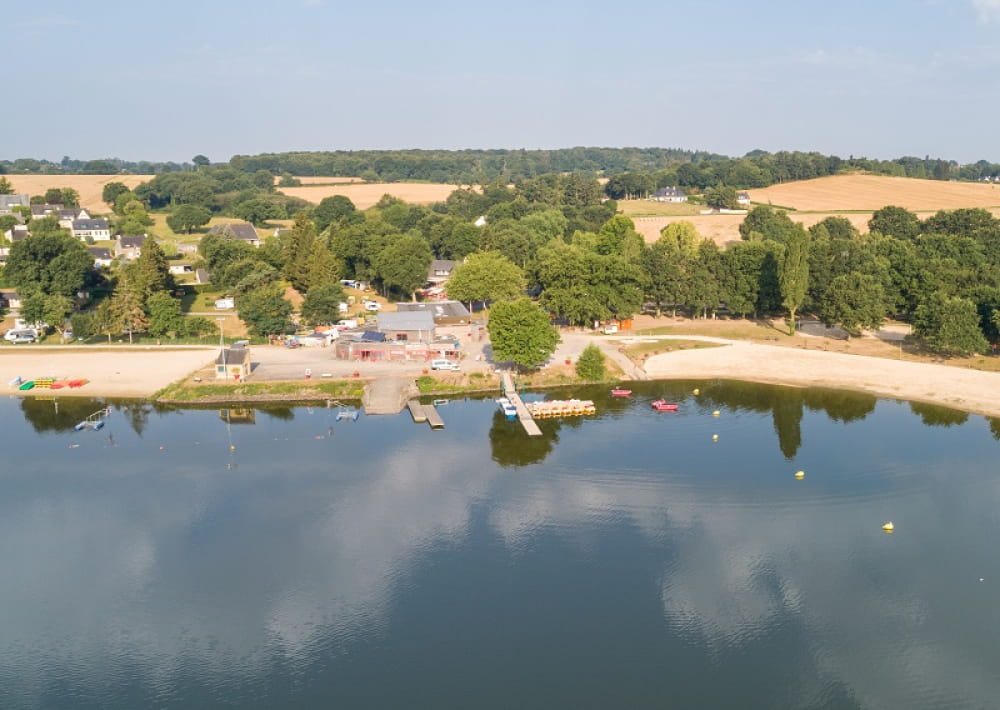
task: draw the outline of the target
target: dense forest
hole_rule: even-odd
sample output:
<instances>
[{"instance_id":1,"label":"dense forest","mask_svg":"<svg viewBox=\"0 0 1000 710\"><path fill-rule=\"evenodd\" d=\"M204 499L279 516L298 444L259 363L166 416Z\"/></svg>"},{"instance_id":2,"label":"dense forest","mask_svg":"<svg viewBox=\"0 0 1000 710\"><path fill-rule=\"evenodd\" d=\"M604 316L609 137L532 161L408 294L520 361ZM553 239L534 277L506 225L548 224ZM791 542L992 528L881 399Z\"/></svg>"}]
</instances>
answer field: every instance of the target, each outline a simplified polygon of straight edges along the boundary
<instances>
[{"instance_id":1,"label":"dense forest","mask_svg":"<svg viewBox=\"0 0 1000 710\"><path fill-rule=\"evenodd\" d=\"M233 156L227 165L240 173L253 174L262 171L275 175L359 177L372 182L423 181L457 184L483 184L495 181L516 182L546 174L573 173L610 177L628 174L651 175L653 188L670 184L702 189L719 184L740 188L760 188L775 183L819 177L845 171L862 170L876 174L946 180L980 180L1000 177L1000 165L983 160L967 165L936 158L903 157L891 160L877 160L851 156L845 159L813 152L780 152L752 151L741 157L730 157L713 153L672 148L608 148L580 147L548 150L379 150L296 152ZM199 154L189 162L132 162L113 159L78 161L65 156L60 163L25 158L0 161L0 173L93 174L135 173L156 174L197 170L210 164L208 157Z\"/></svg>"}]
</instances>

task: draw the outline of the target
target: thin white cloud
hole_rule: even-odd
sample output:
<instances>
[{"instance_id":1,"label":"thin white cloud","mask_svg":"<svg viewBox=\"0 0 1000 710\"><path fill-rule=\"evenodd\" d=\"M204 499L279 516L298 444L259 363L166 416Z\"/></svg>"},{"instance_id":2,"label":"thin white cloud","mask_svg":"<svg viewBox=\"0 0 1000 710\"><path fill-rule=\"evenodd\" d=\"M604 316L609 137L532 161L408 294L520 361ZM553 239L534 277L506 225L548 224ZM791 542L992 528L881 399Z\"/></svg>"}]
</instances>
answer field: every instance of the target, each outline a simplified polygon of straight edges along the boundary
<instances>
[{"instance_id":1,"label":"thin white cloud","mask_svg":"<svg viewBox=\"0 0 1000 710\"><path fill-rule=\"evenodd\" d=\"M1000 21L1000 0L971 0L973 7L976 11L980 22L985 23L990 23L996 21Z\"/></svg>"}]
</instances>

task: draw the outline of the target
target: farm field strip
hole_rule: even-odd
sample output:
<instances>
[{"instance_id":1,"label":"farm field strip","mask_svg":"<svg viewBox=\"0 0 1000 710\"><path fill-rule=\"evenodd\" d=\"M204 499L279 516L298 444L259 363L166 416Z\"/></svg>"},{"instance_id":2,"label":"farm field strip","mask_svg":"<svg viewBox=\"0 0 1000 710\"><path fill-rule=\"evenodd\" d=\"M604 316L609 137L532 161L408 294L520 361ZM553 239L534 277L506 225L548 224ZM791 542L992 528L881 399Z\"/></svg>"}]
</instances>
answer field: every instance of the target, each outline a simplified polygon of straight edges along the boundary
<instances>
[{"instance_id":1,"label":"farm field strip","mask_svg":"<svg viewBox=\"0 0 1000 710\"><path fill-rule=\"evenodd\" d=\"M80 194L80 206L90 211L101 213L111 212L109 206L102 201L102 193L105 185L111 182L121 182L131 189L152 179L152 175L132 175L128 174L100 175L29 174L31 175L9 174L5 178L11 183L15 193L26 193L30 195L41 195L51 188L73 188Z\"/></svg>"}]
</instances>

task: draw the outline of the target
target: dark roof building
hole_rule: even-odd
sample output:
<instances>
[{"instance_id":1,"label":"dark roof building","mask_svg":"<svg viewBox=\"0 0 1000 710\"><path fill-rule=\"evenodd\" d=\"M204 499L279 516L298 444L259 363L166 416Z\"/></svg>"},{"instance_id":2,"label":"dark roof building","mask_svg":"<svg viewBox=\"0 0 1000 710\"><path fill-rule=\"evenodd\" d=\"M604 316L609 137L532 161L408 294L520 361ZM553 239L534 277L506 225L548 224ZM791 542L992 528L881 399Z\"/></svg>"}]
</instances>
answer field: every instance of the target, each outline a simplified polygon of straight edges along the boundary
<instances>
[{"instance_id":1,"label":"dark roof building","mask_svg":"<svg viewBox=\"0 0 1000 710\"><path fill-rule=\"evenodd\" d=\"M244 241L250 243L254 246L259 246L260 242L260 238L252 224L245 222L239 223L223 224L213 226L209 231L210 234L216 234L224 238Z\"/></svg>"},{"instance_id":2,"label":"dark roof building","mask_svg":"<svg viewBox=\"0 0 1000 710\"><path fill-rule=\"evenodd\" d=\"M94 232L98 231L110 233L108 220L104 219L75 219L72 223L72 230L74 233L79 232Z\"/></svg>"},{"instance_id":3,"label":"dark roof building","mask_svg":"<svg viewBox=\"0 0 1000 710\"><path fill-rule=\"evenodd\" d=\"M378 331L385 334L387 339L394 340L406 340L429 341L434 339L435 324L431 313L419 311L414 312L398 311L397 312L379 313L377 317L377 327Z\"/></svg>"},{"instance_id":4,"label":"dark roof building","mask_svg":"<svg viewBox=\"0 0 1000 710\"><path fill-rule=\"evenodd\" d=\"M0 194L0 211L8 211L15 206L29 206L30 202L29 194Z\"/></svg>"},{"instance_id":5,"label":"dark roof building","mask_svg":"<svg viewBox=\"0 0 1000 710\"><path fill-rule=\"evenodd\" d=\"M429 268L427 282L434 284L444 283L450 276L456 265L456 261L452 260L433 260Z\"/></svg>"},{"instance_id":6,"label":"dark roof building","mask_svg":"<svg viewBox=\"0 0 1000 710\"><path fill-rule=\"evenodd\" d=\"M397 312L423 312L430 313L436 325L462 325L470 323L471 315L465 305L457 301L432 301L416 303L396 303Z\"/></svg>"}]
</instances>

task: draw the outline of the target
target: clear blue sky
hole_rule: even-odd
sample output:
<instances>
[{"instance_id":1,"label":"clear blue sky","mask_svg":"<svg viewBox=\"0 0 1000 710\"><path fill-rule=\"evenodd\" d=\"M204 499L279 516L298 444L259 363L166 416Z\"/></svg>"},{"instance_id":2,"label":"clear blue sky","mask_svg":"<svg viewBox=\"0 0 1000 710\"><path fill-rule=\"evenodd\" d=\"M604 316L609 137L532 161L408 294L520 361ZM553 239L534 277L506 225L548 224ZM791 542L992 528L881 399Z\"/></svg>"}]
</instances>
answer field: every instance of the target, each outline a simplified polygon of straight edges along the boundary
<instances>
[{"instance_id":1,"label":"clear blue sky","mask_svg":"<svg viewBox=\"0 0 1000 710\"><path fill-rule=\"evenodd\" d=\"M271 151L382 148L552 148L578 145L682 147L738 155L752 149L793 149L886 158L908 155L1000 161L996 126L1000 102L1000 0L670 1L629 3L563 2L406 2L319 0L212 0L139 3L114 0L52 0L36 5L20 4L21 17L6 21L6 65L24 80L7 83L2 158L117 158L184 161L201 152L220 162L235 154Z\"/></svg>"}]
</instances>

